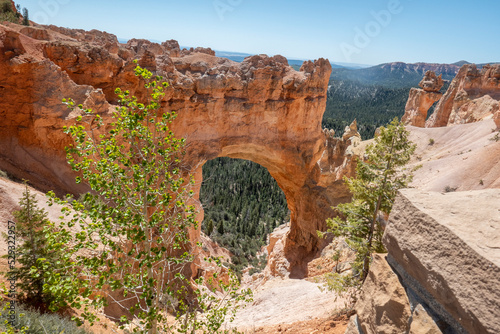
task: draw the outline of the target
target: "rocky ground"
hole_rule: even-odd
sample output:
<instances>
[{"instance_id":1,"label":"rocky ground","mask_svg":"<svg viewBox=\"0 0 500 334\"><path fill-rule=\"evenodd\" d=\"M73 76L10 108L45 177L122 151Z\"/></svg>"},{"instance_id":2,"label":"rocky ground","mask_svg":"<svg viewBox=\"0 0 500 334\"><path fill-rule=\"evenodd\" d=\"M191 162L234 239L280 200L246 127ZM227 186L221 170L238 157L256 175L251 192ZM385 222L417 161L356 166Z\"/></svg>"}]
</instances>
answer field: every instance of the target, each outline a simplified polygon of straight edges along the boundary
<instances>
[{"instance_id":1,"label":"rocky ground","mask_svg":"<svg viewBox=\"0 0 500 334\"><path fill-rule=\"evenodd\" d=\"M293 333L304 333L299 330L299 323L308 327L326 326L331 327L330 322L336 324L342 321L333 322L332 317L336 311L338 311L344 307L345 300L337 297L335 293L322 291L319 288L321 284L302 279L287 279L275 278L254 289L254 302L238 312L235 321L231 324L243 330L266 333L269 328L276 329L281 328L283 331L288 328Z\"/></svg>"}]
</instances>

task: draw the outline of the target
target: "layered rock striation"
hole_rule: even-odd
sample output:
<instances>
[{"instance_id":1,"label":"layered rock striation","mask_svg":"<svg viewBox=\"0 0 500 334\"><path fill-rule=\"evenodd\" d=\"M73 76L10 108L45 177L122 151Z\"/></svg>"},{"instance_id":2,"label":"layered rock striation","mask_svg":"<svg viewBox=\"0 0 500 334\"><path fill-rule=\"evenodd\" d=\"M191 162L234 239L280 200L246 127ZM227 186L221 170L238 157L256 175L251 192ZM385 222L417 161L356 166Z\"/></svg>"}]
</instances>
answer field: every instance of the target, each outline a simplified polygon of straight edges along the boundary
<instances>
[{"instance_id":1,"label":"layered rock striation","mask_svg":"<svg viewBox=\"0 0 500 334\"><path fill-rule=\"evenodd\" d=\"M442 193L421 191L416 189L404 189L399 192L386 229L383 240L388 252L387 256L376 255L356 308L358 315L352 318L348 333L500 333L500 289L500 205L500 190L494 189L475 191Z\"/></svg>"},{"instance_id":2,"label":"layered rock striation","mask_svg":"<svg viewBox=\"0 0 500 334\"><path fill-rule=\"evenodd\" d=\"M64 147L70 144L70 139L62 131L62 127L73 123L78 111L70 112L60 101L71 96L76 102L95 110L108 121L116 103L115 87L126 88L141 99L146 96L145 90L133 73L134 61L167 79L171 84L162 103L163 110L175 111L178 115L173 127L176 135L188 139L185 163L196 178L198 191L202 180L201 168L206 161L221 156L251 160L267 168L285 194L291 213L291 227L284 246L288 271L294 276L307 275L306 263L320 247L315 231L325 229L325 219L333 214L330 207L350 198L341 178L353 172L353 155L347 153L352 140L335 138L320 128L326 101L326 93L331 67L327 60L306 61L298 72L292 69L284 57L259 55L246 58L241 64L215 56L213 50L202 48L181 51L177 42L169 41L160 44L142 40L131 40L126 44L119 44L115 36L104 32L75 30L50 26L23 27L12 24L7 26L0 25L0 147L0 168L18 178L26 178L41 190L54 190L60 193L80 193L88 189L74 184L74 175L65 161ZM199 239L199 231L193 231L192 238Z\"/></svg>"}]
</instances>

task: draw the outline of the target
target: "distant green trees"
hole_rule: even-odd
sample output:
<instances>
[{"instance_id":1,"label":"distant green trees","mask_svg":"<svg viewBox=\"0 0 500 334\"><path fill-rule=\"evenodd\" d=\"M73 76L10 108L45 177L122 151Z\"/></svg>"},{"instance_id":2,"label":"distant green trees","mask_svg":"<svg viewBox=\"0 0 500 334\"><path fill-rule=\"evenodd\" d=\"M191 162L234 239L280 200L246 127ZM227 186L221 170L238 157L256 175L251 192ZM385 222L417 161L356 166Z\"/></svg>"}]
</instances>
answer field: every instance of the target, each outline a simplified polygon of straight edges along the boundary
<instances>
[{"instance_id":1,"label":"distant green trees","mask_svg":"<svg viewBox=\"0 0 500 334\"><path fill-rule=\"evenodd\" d=\"M332 79L330 81L330 87L327 94L327 103L322 122L324 128L334 129L337 135L340 137L346 127L356 118L358 125L358 130L363 140L373 138L376 128L387 124L395 117L402 117L411 86L403 88L394 88L377 85L372 85L362 84L355 81L339 81Z\"/></svg>"},{"instance_id":2,"label":"distant green trees","mask_svg":"<svg viewBox=\"0 0 500 334\"><path fill-rule=\"evenodd\" d=\"M204 208L205 216L202 227L204 232L217 242L231 251L234 255L232 259L232 267L235 271L239 272L249 264L262 267L262 260L255 255L266 242L266 236L278 226L288 221L289 213L285 196L273 178L265 168L255 163L241 159L217 158L206 163L203 168L203 183L200 193L200 199Z\"/></svg>"}]
</instances>

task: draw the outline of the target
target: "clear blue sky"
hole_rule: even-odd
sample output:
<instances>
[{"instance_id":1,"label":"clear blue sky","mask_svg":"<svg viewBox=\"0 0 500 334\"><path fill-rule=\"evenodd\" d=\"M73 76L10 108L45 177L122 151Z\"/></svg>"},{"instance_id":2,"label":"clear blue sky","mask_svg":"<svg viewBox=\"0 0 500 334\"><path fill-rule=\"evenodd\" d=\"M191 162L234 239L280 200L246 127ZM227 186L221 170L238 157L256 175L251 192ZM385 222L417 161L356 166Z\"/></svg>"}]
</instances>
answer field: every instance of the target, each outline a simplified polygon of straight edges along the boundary
<instances>
[{"instance_id":1,"label":"clear blue sky","mask_svg":"<svg viewBox=\"0 0 500 334\"><path fill-rule=\"evenodd\" d=\"M209 47L213 49L251 53L281 54L290 58L306 59L327 58L333 62L348 62L366 64L376 64L395 61L451 63L462 60L479 63L500 61L500 0L465 1L461 0L293 0L282 1L266 0L96 0L17 0L20 5L29 9L31 19L40 23L47 23L74 28L105 30L122 38L144 38L158 40L177 39L181 45Z\"/></svg>"}]
</instances>

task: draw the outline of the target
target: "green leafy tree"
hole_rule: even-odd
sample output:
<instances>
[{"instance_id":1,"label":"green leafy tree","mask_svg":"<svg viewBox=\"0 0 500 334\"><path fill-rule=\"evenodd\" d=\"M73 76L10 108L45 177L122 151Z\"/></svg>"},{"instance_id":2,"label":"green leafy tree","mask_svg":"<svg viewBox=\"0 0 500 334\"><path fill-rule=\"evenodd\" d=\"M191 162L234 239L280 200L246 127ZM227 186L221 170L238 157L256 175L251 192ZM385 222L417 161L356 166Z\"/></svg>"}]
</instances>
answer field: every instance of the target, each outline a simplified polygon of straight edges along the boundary
<instances>
[{"instance_id":1,"label":"green leafy tree","mask_svg":"<svg viewBox=\"0 0 500 334\"><path fill-rule=\"evenodd\" d=\"M66 149L68 161L74 170L80 174L76 182L86 182L93 191L62 209L67 219L59 227L61 237L65 242L53 242L51 246L71 245L65 248L69 255L67 271L54 274L46 288L66 291L73 307L84 308L82 317L92 323L96 318L91 309L98 309L111 301L123 310L123 316L119 319L123 326L130 325L133 332L152 333L190 332L196 329L209 328L213 332L219 329L226 314L235 309L233 304L247 299L249 291L238 292L238 282L231 278L228 283L216 282L221 289L223 302L216 304L202 318L195 315L206 304L202 288L192 290L189 277L191 265L199 246L191 243L188 231L197 227L195 206L191 205L193 180L182 163L184 139L176 138L169 126L176 116L174 112L160 112L160 104L168 84L147 70L137 66L134 73L145 82L145 87L150 93L149 102L141 103L127 91L116 90L121 106L114 112L112 123L105 125L100 115L88 110L76 119L77 124L64 130L74 138L75 145ZM174 312L177 322L173 323L166 317L169 310ZM74 101L67 100L68 107L75 108ZM57 199L51 194L55 201L66 204ZM71 232L76 225L78 232ZM201 278L195 283L202 284Z\"/></svg>"},{"instance_id":2,"label":"green leafy tree","mask_svg":"<svg viewBox=\"0 0 500 334\"><path fill-rule=\"evenodd\" d=\"M30 189L26 183L22 198L19 202L21 209L14 212L15 222L15 233L16 239L12 239L12 234L4 234L5 241L10 245L13 240L19 242L14 249L15 256L18 266L10 270L7 274L9 278L18 280L17 286L21 291L20 299L25 303L42 311L46 311L48 307L56 298L53 294L44 290L45 281L49 271L54 270L57 263L61 255L57 250L49 249L46 235L50 230L50 223L47 218L47 212L43 209L39 208L35 195L31 194Z\"/></svg>"},{"instance_id":3,"label":"green leafy tree","mask_svg":"<svg viewBox=\"0 0 500 334\"><path fill-rule=\"evenodd\" d=\"M408 132L396 117L387 127L382 127L379 136L375 138L373 143L367 147L364 161L359 161L356 168L356 177L344 179L352 195L352 202L340 205L335 208L342 216L327 220L328 230L338 236L344 236L348 245L356 252L356 258L353 264L353 275L348 277L335 274L331 274L329 288L340 291L346 287L360 286L367 277L372 252L385 252L382 241L383 229L379 218L381 214L389 214L391 210L398 190L407 187L411 181L413 169L404 168L417 146L408 139Z\"/></svg>"}]
</instances>

